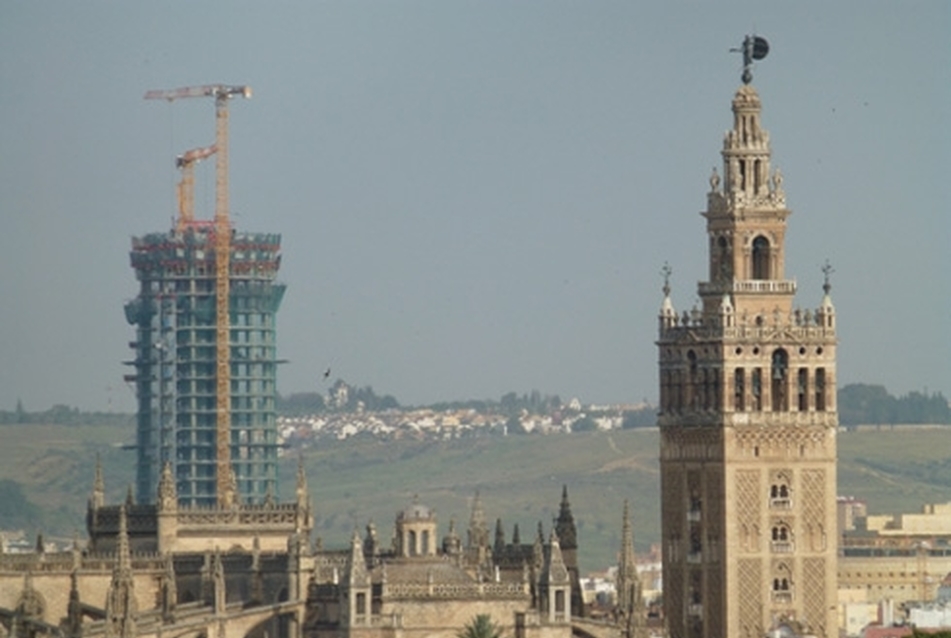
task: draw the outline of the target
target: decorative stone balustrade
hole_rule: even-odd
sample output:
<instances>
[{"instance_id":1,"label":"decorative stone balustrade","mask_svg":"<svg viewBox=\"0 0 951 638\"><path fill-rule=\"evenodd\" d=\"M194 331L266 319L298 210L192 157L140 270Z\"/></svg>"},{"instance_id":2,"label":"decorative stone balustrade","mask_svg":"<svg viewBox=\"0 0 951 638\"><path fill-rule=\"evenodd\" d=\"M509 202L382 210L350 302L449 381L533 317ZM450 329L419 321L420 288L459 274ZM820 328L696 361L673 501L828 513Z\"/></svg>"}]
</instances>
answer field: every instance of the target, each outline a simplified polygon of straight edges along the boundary
<instances>
[{"instance_id":1,"label":"decorative stone balustrade","mask_svg":"<svg viewBox=\"0 0 951 638\"><path fill-rule=\"evenodd\" d=\"M383 597L388 598L418 598L459 599L528 597L529 593L528 583L436 583L432 584L424 583L386 583L383 587Z\"/></svg>"},{"instance_id":2,"label":"decorative stone balustrade","mask_svg":"<svg viewBox=\"0 0 951 638\"><path fill-rule=\"evenodd\" d=\"M729 293L748 294L795 294L797 289L796 280L726 280L728 281L698 282L698 290L701 295L720 295Z\"/></svg>"}]
</instances>

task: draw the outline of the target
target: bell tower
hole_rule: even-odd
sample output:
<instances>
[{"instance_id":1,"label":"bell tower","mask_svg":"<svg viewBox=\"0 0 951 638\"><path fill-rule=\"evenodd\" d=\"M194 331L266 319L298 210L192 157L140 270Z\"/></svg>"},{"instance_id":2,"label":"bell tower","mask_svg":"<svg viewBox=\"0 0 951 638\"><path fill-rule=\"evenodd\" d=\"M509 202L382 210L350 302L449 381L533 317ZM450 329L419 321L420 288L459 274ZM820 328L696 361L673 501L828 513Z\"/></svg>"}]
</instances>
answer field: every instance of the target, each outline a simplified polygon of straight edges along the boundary
<instances>
[{"instance_id":1,"label":"bell tower","mask_svg":"<svg viewBox=\"0 0 951 638\"><path fill-rule=\"evenodd\" d=\"M781 172L772 169L769 135L761 126L761 101L747 71L732 103L733 128L724 135L722 176L714 167L705 212L709 251L708 278L697 285L701 304L679 315L670 297L670 269L665 267L664 297L659 316L659 351L662 517L665 613L671 638L762 637L769 631L786 627L796 635L836 636L836 498L835 313L831 300L828 265L822 301L816 310L795 307L796 281L786 278L784 265L786 229L789 216Z\"/></svg>"}]
</instances>

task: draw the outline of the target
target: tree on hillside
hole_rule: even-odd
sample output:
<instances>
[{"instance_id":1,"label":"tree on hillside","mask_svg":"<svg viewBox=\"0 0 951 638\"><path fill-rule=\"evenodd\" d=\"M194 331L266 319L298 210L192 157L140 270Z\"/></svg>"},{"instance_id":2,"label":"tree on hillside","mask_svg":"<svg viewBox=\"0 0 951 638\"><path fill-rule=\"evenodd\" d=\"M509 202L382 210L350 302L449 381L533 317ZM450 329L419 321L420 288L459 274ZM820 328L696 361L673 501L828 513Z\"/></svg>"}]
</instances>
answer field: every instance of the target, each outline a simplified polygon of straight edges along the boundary
<instances>
[{"instance_id":1,"label":"tree on hillside","mask_svg":"<svg viewBox=\"0 0 951 638\"><path fill-rule=\"evenodd\" d=\"M916 423L939 424L951 424L951 409L946 398L940 393L927 394L919 392L912 392L899 398L890 395L883 385L851 384L845 386L838 391L838 409L840 423L844 425L877 424L907 424Z\"/></svg>"},{"instance_id":2,"label":"tree on hillside","mask_svg":"<svg viewBox=\"0 0 951 638\"><path fill-rule=\"evenodd\" d=\"M487 614L479 614L472 619L464 628L457 633L457 638L502 638L502 631L500 627L491 621L491 617Z\"/></svg>"},{"instance_id":3,"label":"tree on hillside","mask_svg":"<svg viewBox=\"0 0 951 638\"><path fill-rule=\"evenodd\" d=\"M40 521L41 513L38 507L31 502L24 494L21 484L10 479L0 479L0 529L7 529L30 528L37 526Z\"/></svg>"}]
</instances>

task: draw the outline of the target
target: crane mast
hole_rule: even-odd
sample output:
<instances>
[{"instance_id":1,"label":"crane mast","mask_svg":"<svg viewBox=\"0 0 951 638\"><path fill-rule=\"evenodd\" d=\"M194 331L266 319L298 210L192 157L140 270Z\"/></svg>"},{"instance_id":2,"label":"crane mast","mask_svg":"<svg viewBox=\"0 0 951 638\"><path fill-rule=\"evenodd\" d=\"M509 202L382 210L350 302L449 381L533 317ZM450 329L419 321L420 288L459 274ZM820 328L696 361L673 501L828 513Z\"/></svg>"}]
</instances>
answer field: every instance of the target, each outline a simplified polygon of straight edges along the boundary
<instances>
[{"instance_id":1,"label":"crane mast","mask_svg":"<svg viewBox=\"0 0 951 638\"><path fill-rule=\"evenodd\" d=\"M181 170L182 177L178 186L179 216L177 223L177 232L183 232L194 220L194 165L214 154L217 149L215 145L199 148L187 151L176 158L176 167Z\"/></svg>"},{"instance_id":2,"label":"crane mast","mask_svg":"<svg viewBox=\"0 0 951 638\"><path fill-rule=\"evenodd\" d=\"M251 88L247 86L232 86L216 84L165 90L147 91L144 99L163 99L170 102L181 98L204 97L214 97L216 107L216 201L213 227L214 231L216 318L216 495L219 507L230 506L236 495L232 489L233 473L230 458L230 402L230 264L231 226L229 216L228 173L228 101L234 97L251 98Z\"/></svg>"}]
</instances>

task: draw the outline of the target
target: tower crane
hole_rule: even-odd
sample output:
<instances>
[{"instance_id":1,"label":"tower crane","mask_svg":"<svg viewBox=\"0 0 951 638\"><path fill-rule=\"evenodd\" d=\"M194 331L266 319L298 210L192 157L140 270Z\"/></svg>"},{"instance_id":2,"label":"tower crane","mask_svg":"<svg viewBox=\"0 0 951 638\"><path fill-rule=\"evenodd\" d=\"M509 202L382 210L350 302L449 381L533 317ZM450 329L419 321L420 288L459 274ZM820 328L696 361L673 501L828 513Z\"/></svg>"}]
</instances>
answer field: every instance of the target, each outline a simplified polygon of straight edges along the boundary
<instances>
[{"instance_id":1,"label":"tower crane","mask_svg":"<svg viewBox=\"0 0 951 638\"><path fill-rule=\"evenodd\" d=\"M180 169L182 176L178 186L179 216L177 223L177 230L182 233L194 220L194 165L216 153L217 149L215 145L192 149L176 157L176 167Z\"/></svg>"},{"instance_id":2,"label":"tower crane","mask_svg":"<svg viewBox=\"0 0 951 638\"><path fill-rule=\"evenodd\" d=\"M216 198L214 222L214 234L216 309L216 500L220 507L235 497L229 490L233 474L230 459L230 311L229 305L230 287L230 262L231 228L229 216L228 183L228 102L235 97L251 98L251 87L215 84L180 88L169 90L153 90L145 93L144 99L163 99L169 102L184 98L211 97L215 99L216 111Z\"/></svg>"}]
</instances>

